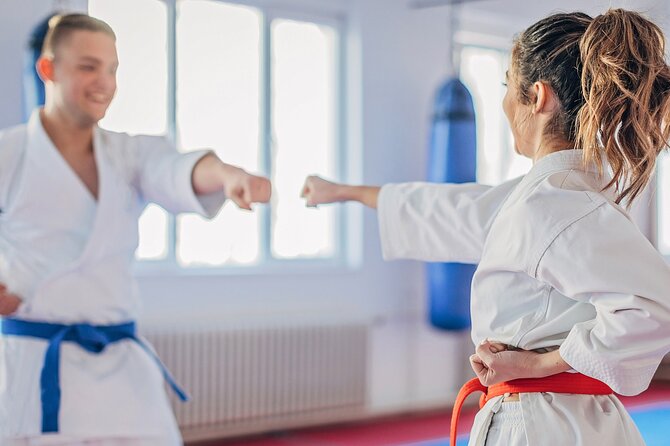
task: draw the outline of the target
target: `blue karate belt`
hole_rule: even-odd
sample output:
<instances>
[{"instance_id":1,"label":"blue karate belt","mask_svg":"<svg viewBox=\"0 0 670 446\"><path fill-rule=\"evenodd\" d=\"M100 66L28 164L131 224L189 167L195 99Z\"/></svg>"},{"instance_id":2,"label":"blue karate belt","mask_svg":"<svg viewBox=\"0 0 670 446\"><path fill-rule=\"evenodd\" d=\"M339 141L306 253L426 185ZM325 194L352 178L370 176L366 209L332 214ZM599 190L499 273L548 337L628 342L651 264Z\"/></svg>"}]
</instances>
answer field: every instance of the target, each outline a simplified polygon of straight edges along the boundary
<instances>
[{"instance_id":1,"label":"blue karate belt","mask_svg":"<svg viewBox=\"0 0 670 446\"><path fill-rule=\"evenodd\" d=\"M48 340L49 342L40 376L42 416L42 433L58 432L58 418L61 394L59 382L60 354L60 346L62 342L74 342L87 351L97 354L102 353L107 345L126 339L132 340L142 347L155 361L160 368L166 381L182 401L187 401L189 396L179 387L164 365L157 356L136 334L136 328L135 321L117 325L103 325L77 324L67 325L29 321L8 318L1 321L1 334L8 335L25 336Z\"/></svg>"}]
</instances>

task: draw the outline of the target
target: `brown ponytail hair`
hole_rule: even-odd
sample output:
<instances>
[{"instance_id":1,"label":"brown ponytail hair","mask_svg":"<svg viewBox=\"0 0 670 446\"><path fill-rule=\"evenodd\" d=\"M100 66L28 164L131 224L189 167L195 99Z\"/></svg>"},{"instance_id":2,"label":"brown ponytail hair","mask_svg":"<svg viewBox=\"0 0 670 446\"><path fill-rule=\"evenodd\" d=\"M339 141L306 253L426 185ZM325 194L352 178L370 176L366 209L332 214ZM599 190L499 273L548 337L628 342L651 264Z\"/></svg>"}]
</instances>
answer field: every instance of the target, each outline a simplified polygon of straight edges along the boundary
<instances>
[{"instance_id":1,"label":"brown ponytail hair","mask_svg":"<svg viewBox=\"0 0 670 446\"><path fill-rule=\"evenodd\" d=\"M637 13L618 9L614 9L594 19L580 42L580 50L583 62L582 81L582 92L587 101L578 116L579 124L578 143L584 150L585 158L600 163L601 157L597 142L601 145L613 172L613 178L605 188L615 185L618 192L617 203L626 198L629 204L643 190L653 173L657 156L667 146L670 135L670 128L667 124L670 111L670 70L665 61L665 39L660 28Z\"/></svg>"},{"instance_id":2,"label":"brown ponytail hair","mask_svg":"<svg viewBox=\"0 0 670 446\"><path fill-rule=\"evenodd\" d=\"M593 19L582 13L552 15L531 26L517 38L512 53L512 62L516 70L522 103L530 103L528 93L533 82L541 81L549 83L562 105L545 129L545 136L563 138L583 150L584 162L594 162L601 167L605 157L612 170L613 177L604 189L615 187L617 204L625 200L630 204L646 186L654 170L657 156L669 143L670 129L666 124L670 111L670 69L664 60L665 40L660 28L637 13L620 9L613 9Z\"/></svg>"}]
</instances>

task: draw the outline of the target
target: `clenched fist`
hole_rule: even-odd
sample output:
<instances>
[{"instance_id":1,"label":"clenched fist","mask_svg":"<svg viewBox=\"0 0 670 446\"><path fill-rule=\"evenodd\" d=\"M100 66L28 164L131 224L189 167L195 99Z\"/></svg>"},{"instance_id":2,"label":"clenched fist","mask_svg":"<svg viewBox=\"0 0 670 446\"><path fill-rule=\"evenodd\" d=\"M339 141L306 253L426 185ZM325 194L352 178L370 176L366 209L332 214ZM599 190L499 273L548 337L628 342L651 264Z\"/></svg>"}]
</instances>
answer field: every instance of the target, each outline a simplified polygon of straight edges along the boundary
<instances>
[{"instance_id":1,"label":"clenched fist","mask_svg":"<svg viewBox=\"0 0 670 446\"><path fill-rule=\"evenodd\" d=\"M266 178L250 174L240 168L228 165L223 180L225 194L241 209L251 210L251 203L268 203L271 197L271 182Z\"/></svg>"},{"instance_id":2,"label":"clenched fist","mask_svg":"<svg viewBox=\"0 0 670 446\"><path fill-rule=\"evenodd\" d=\"M8 292L7 288L4 284L0 283L0 315L5 316L11 315L17 310L21 303L21 299L17 296Z\"/></svg>"},{"instance_id":3,"label":"clenched fist","mask_svg":"<svg viewBox=\"0 0 670 446\"><path fill-rule=\"evenodd\" d=\"M305 199L307 206L316 206L316 205L336 202L343 200L339 193L340 191L341 185L323 179L317 176L310 176L307 177L302 190L301 197Z\"/></svg>"},{"instance_id":4,"label":"clenched fist","mask_svg":"<svg viewBox=\"0 0 670 446\"><path fill-rule=\"evenodd\" d=\"M528 378L540 378L564 372L571 368L561 357L559 349L544 353L537 353L533 351L527 351L513 348L498 342L486 340L477 346L475 354L470 357L470 365L482 384L488 386L509 380Z\"/></svg>"},{"instance_id":5,"label":"clenched fist","mask_svg":"<svg viewBox=\"0 0 670 446\"><path fill-rule=\"evenodd\" d=\"M470 356L470 365L480 381L484 386L488 386L512 379L521 378L525 371L519 371L518 368L526 369L526 364L514 356L519 353L507 350L507 346L501 343L493 342L487 340L478 346L475 354Z\"/></svg>"}]
</instances>

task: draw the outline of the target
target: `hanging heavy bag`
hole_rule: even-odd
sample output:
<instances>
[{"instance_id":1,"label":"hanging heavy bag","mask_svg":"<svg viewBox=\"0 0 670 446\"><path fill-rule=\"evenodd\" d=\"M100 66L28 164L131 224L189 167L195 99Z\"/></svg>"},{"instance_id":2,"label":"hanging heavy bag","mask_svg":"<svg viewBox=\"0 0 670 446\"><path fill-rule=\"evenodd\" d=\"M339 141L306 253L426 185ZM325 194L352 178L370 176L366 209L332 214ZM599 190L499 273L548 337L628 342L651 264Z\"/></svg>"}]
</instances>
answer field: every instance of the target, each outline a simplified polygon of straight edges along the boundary
<instances>
[{"instance_id":1,"label":"hanging heavy bag","mask_svg":"<svg viewBox=\"0 0 670 446\"><path fill-rule=\"evenodd\" d=\"M428 180L432 182L463 183L476 181L476 129L474 109L470 93L460 80L453 78L446 81L439 89L435 98L429 158ZM427 285L429 296L429 315L431 324L438 329L449 330L462 330L470 327L470 286L476 266L456 263L427 263Z\"/></svg>"}]
</instances>

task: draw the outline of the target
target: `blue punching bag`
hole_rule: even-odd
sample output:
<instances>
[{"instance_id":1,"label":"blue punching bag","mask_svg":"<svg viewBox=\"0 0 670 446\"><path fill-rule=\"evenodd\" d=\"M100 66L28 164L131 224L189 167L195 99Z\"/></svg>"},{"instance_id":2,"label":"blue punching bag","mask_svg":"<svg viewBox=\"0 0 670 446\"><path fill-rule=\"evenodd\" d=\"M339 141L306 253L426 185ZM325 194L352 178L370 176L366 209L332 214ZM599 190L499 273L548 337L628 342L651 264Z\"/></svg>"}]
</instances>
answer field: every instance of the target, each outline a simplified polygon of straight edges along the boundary
<instances>
[{"instance_id":1,"label":"blue punching bag","mask_svg":"<svg viewBox=\"0 0 670 446\"><path fill-rule=\"evenodd\" d=\"M24 59L23 82L23 91L24 121L28 120L34 108L44 105L45 97L45 92L44 85L37 72L35 65L40 55L45 37L49 27L49 21L56 14L51 14L36 25L31 31L25 52Z\"/></svg>"},{"instance_id":2,"label":"blue punching bag","mask_svg":"<svg viewBox=\"0 0 670 446\"><path fill-rule=\"evenodd\" d=\"M432 127L429 159L428 180L433 182L463 183L476 181L476 129L474 109L471 94L460 80L453 78L445 82L438 90L434 106L434 115ZM428 263L427 269L430 321L434 327L446 330L462 330L470 327L470 286L476 266L456 263Z\"/></svg>"}]
</instances>

